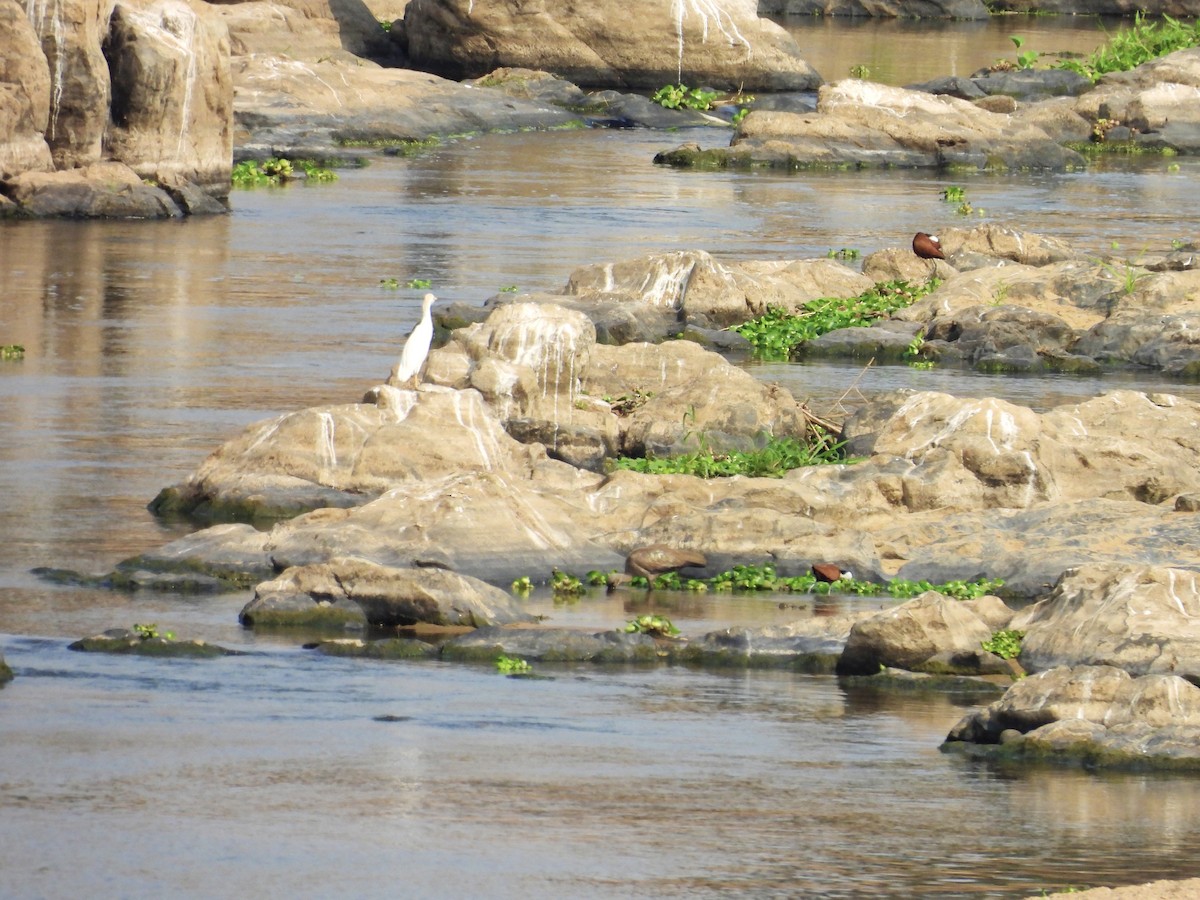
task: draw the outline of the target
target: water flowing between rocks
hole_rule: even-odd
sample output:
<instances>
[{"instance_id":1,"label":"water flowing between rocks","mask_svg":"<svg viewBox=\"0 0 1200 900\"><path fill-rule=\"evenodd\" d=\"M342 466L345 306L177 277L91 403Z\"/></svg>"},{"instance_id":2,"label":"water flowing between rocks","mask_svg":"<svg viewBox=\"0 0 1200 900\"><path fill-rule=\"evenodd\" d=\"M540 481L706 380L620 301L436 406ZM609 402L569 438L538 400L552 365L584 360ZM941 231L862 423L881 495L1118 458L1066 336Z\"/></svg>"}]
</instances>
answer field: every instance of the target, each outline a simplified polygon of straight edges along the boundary
<instances>
[{"instance_id":1,"label":"water flowing between rocks","mask_svg":"<svg viewBox=\"0 0 1200 900\"><path fill-rule=\"evenodd\" d=\"M975 699L949 694L904 696L791 673L539 666L548 680L509 680L486 668L436 663L392 664L313 657L290 635L245 633L235 620L247 594L205 597L113 593L45 585L28 571L44 564L95 572L189 530L152 519L144 504L248 423L316 404L353 402L386 376L419 312L422 278L443 298L479 302L503 289L558 290L574 267L665 249L703 249L728 259L822 257L829 249L905 245L914 231L967 225L939 191L960 183L986 219L1059 236L1092 250L1158 248L1197 234L1195 206L1182 199L1200 180L1200 161L1151 158L1098 164L1089 173L947 179L920 172L830 174L684 173L653 167L652 154L687 140L719 144L723 132L599 132L479 137L344 173L336 184L234 193L232 216L181 222L0 223L0 342L24 344L25 360L0 364L0 480L5 512L0 553L0 646L18 678L0 691L0 864L7 896L208 896L231 893L373 896L1023 896L1052 888L1200 875L1200 783L1187 778L994 768L937 752L945 733ZM1009 398L1041 409L1121 386L1200 396L1200 388L1136 372L1099 379L993 377L955 371L824 363L750 366L819 409L837 402L852 383L864 394L901 386ZM690 635L735 623L756 626L830 613L853 601L821 598L595 595L566 606L535 593L530 607L563 624L611 628L642 612L665 612ZM69 653L68 640L141 621L246 651L221 661L158 661Z\"/></svg>"}]
</instances>

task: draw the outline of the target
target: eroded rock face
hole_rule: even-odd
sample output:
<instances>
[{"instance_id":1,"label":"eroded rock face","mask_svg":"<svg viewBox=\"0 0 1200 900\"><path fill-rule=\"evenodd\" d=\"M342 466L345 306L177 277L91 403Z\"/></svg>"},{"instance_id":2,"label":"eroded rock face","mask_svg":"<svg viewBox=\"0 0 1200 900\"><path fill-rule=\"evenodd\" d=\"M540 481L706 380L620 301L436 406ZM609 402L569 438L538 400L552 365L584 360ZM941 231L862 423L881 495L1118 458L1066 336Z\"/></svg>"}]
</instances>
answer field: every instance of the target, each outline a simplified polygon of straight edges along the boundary
<instances>
[{"instance_id":1,"label":"eroded rock face","mask_svg":"<svg viewBox=\"0 0 1200 900\"><path fill-rule=\"evenodd\" d=\"M232 152L233 87L231 78L228 33L220 18L208 11L207 5L179 0L120 1L114 6L105 47L112 80L111 124L106 138L112 158L125 162L142 177L195 183L212 196L224 197L228 195Z\"/></svg>"},{"instance_id":2,"label":"eroded rock face","mask_svg":"<svg viewBox=\"0 0 1200 900\"><path fill-rule=\"evenodd\" d=\"M802 58L798 47L782 28L758 17L755 0L728 0L720 4L642 0L634 18L619 0L579 4L548 2L533 7L515 0L413 0L406 6L404 21L409 56L415 65L455 78L476 77L502 66L544 69L581 85L655 89L666 83L704 84L727 90L812 90L821 78Z\"/></svg>"},{"instance_id":3,"label":"eroded rock face","mask_svg":"<svg viewBox=\"0 0 1200 900\"><path fill-rule=\"evenodd\" d=\"M112 7L108 0L64 0L57 2L46 1L27 5L26 12L42 46L51 82L51 98L45 138L50 147L56 168L63 169L93 164L102 160L102 141L107 123L110 97L108 66L101 49Z\"/></svg>"},{"instance_id":4,"label":"eroded rock face","mask_svg":"<svg viewBox=\"0 0 1200 900\"><path fill-rule=\"evenodd\" d=\"M90 217L171 217L185 214L224 212L232 161L232 84L229 74L229 45L224 25L207 4L190 0L72 0L29 4L24 11L10 0L0 3L0 59L0 123L0 185L11 215Z\"/></svg>"},{"instance_id":5,"label":"eroded rock face","mask_svg":"<svg viewBox=\"0 0 1200 900\"><path fill-rule=\"evenodd\" d=\"M1016 616L1013 627L1028 632L1021 653L1022 665L1032 671L1087 664L1114 666L1133 675L1176 674L1200 681L1200 573L1178 569L1129 565L1112 567L1087 567L1067 571L1048 597Z\"/></svg>"},{"instance_id":6,"label":"eroded rock face","mask_svg":"<svg viewBox=\"0 0 1200 900\"><path fill-rule=\"evenodd\" d=\"M0 180L25 171L46 171L53 168L53 161L45 139L50 113L50 71L40 40L24 10L13 0L0 0L0 136Z\"/></svg>"}]
</instances>

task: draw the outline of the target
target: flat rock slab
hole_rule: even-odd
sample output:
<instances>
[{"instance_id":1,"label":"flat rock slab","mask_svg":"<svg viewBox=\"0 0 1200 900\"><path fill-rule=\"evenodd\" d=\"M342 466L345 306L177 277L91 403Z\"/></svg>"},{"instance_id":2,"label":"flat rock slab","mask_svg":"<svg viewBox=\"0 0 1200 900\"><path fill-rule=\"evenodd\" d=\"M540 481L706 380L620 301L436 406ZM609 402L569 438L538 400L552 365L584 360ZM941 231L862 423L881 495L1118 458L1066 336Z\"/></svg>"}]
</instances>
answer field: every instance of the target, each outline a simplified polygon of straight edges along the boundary
<instances>
[{"instance_id":1,"label":"flat rock slab","mask_svg":"<svg viewBox=\"0 0 1200 900\"><path fill-rule=\"evenodd\" d=\"M350 603L360 607L368 625L375 628L411 627L419 624L478 627L519 622L533 622L535 618L521 611L515 600L507 593L472 577L437 568L400 568L379 565L360 559L338 558L326 563L289 568L276 578L257 586L254 599L243 609L242 620L253 621L263 607L279 612L281 599L290 604L298 598L302 608L306 597L309 604L345 607Z\"/></svg>"}]
</instances>

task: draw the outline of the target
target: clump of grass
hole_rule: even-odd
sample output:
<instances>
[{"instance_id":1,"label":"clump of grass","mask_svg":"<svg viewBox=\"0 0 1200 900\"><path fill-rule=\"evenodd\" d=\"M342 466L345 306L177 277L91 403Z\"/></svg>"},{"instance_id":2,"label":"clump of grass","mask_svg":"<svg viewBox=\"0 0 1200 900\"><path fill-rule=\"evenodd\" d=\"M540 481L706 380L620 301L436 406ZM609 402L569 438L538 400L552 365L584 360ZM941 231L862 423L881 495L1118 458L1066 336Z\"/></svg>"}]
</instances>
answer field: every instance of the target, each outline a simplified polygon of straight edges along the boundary
<instances>
[{"instance_id":1,"label":"clump of grass","mask_svg":"<svg viewBox=\"0 0 1200 900\"><path fill-rule=\"evenodd\" d=\"M1200 45L1200 20L1189 25L1167 15L1148 23L1140 10L1135 16L1133 26L1110 35L1108 41L1083 61L1073 60L1061 60L1055 67L1077 72L1093 81L1108 73L1130 70L1148 61L1175 51Z\"/></svg>"},{"instance_id":2,"label":"clump of grass","mask_svg":"<svg viewBox=\"0 0 1200 900\"><path fill-rule=\"evenodd\" d=\"M938 287L942 280L934 278L922 284L915 284L902 280L883 282L855 297L847 298L818 298L803 304L800 312L794 313L775 307L769 307L765 315L733 328L753 345L757 356L771 360L787 360L804 343L832 331L849 327L865 327L899 309L909 306Z\"/></svg>"},{"instance_id":3,"label":"clump of grass","mask_svg":"<svg viewBox=\"0 0 1200 900\"><path fill-rule=\"evenodd\" d=\"M24 358L25 349L23 345L16 344L0 345L0 359L5 360L18 360Z\"/></svg>"},{"instance_id":4,"label":"clump of grass","mask_svg":"<svg viewBox=\"0 0 1200 900\"><path fill-rule=\"evenodd\" d=\"M845 442L837 441L828 431L812 424L808 442L786 436L772 438L761 450L718 452L705 444L693 452L665 457L619 457L611 461L611 469L623 469L649 474L688 474L703 478L730 477L736 475L752 477L782 477L788 470L809 466L848 462L842 453Z\"/></svg>"}]
</instances>

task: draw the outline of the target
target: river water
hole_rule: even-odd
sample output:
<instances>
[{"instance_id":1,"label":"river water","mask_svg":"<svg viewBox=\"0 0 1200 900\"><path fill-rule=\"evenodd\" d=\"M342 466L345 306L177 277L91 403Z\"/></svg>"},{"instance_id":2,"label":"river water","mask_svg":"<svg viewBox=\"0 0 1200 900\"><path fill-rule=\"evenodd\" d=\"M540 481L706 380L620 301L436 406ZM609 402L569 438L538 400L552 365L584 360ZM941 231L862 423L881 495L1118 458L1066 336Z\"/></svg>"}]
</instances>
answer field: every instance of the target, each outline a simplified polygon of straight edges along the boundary
<instances>
[{"instance_id":1,"label":"river water","mask_svg":"<svg viewBox=\"0 0 1200 900\"><path fill-rule=\"evenodd\" d=\"M0 344L24 344L24 360L0 363L0 647L18 678L0 691L0 891L6 897L272 895L462 897L658 896L1017 897L1059 887L1200 875L1200 783L1173 777L1003 770L940 754L936 746L973 700L959 695L903 696L792 673L541 666L545 680L504 679L488 667L331 660L300 649L295 635L243 632L235 619L248 594L202 597L116 593L46 585L29 572L42 564L96 572L189 530L153 519L144 504L246 424L291 408L352 401L385 377L418 313L422 278L443 298L480 302L503 288L557 290L574 266L662 249L700 248L726 259L815 257L832 248L905 245L912 233L992 220L1066 237L1091 250L1161 248L1197 233L1196 212L1184 199L1200 180L1197 160L1127 160L1075 174L957 179L984 216L965 221L939 197L947 181L929 173L684 173L653 167L652 153L686 140L720 144L722 132L596 132L478 137L343 173L336 184L234 193L231 216L180 222L0 223ZM1200 396L1195 384L1164 384L1147 373L1092 379L1006 379L946 371L830 364L751 367L822 410L847 393L910 387L1010 397L1040 408L1121 386ZM618 593L558 606L536 594L530 607L563 624L614 628L636 612L663 610L690 635L733 623L760 625L833 611L838 600L781 610L778 597L644 599ZM222 661L167 662L73 654L69 639L141 621L245 651ZM944 46L980 44L984 62L1006 53L1008 27L890 33L915 61ZM835 68L861 62L886 71L861 28L846 28ZM1083 25L1036 39L1042 19L1021 22L1032 47L1091 41ZM827 49L839 35L804 22Z\"/></svg>"}]
</instances>

